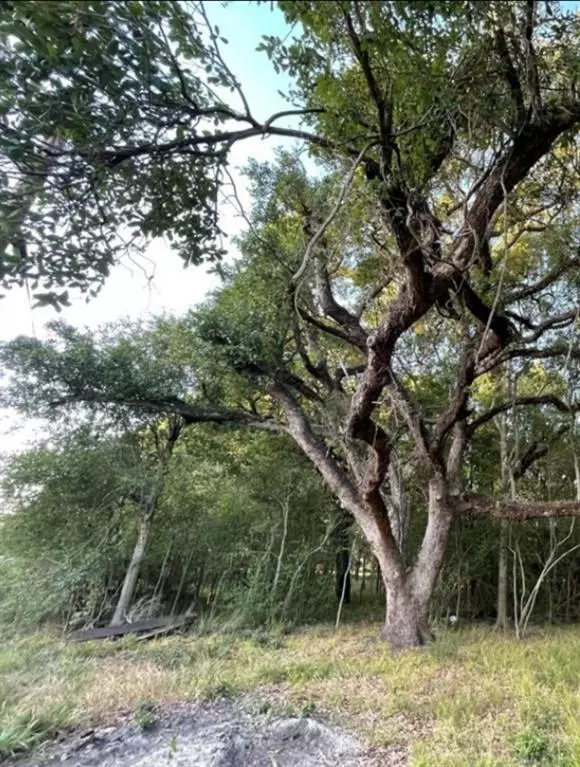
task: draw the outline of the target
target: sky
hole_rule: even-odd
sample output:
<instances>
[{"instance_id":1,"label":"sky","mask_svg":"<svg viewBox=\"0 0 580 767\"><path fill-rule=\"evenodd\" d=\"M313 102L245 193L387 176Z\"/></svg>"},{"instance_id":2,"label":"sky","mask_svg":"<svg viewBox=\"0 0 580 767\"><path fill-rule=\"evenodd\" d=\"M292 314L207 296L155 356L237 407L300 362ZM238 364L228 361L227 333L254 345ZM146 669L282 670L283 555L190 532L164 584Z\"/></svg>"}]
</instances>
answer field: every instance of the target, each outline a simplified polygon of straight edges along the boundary
<instances>
[{"instance_id":1,"label":"sky","mask_svg":"<svg viewBox=\"0 0 580 767\"><path fill-rule=\"evenodd\" d=\"M183 263L163 240L155 240L136 263L125 261L113 269L98 297L89 301L79 294L71 294L71 305L58 314L50 307L32 309L26 289L12 289L0 302L0 342L22 334L44 337L46 323L57 318L76 326L93 328L125 318L146 318L163 313L182 314L203 300L208 293L218 285L218 279L204 266L184 268ZM266 55L255 51L264 34L284 37L290 31L279 9L271 10L269 3L234 2L225 8L220 1L207 2L208 16L228 41L222 52L231 70L238 75L254 116L260 121L289 106L277 90L287 90L288 81L282 74L276 74ZM20 450L42 435L42 425L34 422L23 423L11 411L0 411L0 454ZM260 161L272 160L276 146L282 146L284 140L253 138L235 145L231 154L231 164L234 169L243 167L250 157ZM244 224L232 205L223 203L220 211L222 228L230 236L240 231ZM244 180L237 169L233 171L238 192L245 205L249 200ZM235 249L229 246L230 257L235 257Z\"/></svg>"}]
</instances>

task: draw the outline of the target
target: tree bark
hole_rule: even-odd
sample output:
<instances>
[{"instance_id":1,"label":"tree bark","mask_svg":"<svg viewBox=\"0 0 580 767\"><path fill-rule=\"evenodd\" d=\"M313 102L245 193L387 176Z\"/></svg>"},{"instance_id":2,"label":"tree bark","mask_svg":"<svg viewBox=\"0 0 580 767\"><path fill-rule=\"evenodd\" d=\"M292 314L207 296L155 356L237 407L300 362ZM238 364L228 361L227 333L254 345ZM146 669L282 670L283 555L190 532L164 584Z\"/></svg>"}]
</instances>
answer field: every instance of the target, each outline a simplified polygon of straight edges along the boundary
<instances>
[{"instance_id":1,"label":"tree bark","mask_svg":"<svg viewBox=\"0 0 580 767\"><path fill-rule=\"evenodd\" d=\"M382 635L394 649L402 649L424 645L432 638L429 628L427 615L428 603L418 598L407 581L402 583L385 583L386 597L386 617Z\"/></svg>"},{"instance_id":2,"label":"tree bark","mask_svg":"<svg viewBox=\"0 0 580 767\"><path fill-rule=\"evenodd\" d=\"M124 622L127 613L131 605L135 591L141 565L146 553L151 531L152 519L152 514L149 513L142 516L140 524L139 533L125 577L119 599L110 625L113 626L118 625Z\"/></svg>"},{"instance_id":3,"label":"tree bark","mask_svg":"<svg viewBox=\"0 0 580 767\"><path fill-rule=\"evenodd\" d=\"M495 629L499 631L508 632L508 589L509 585L508 566L508 542L509 522L501 519L500 524L497 594L497 613ZM506 418L502 417L499 422L501 471L502 493L506 493L508 486L508 463L509 459L507 445L507 427ZM513 384L510 379L509 384L512 395L512 401L515 395L513 391Z\"/></svg>"},{"instance_id":4,"label":"tree bark","mask_svg":"<svg viewBox=\"0 0 580 767\"><path fill-rule=\"evenodd\" d=\"M422 544L411 572L400 579L393 579L383 572L387 598L386 619L382 635L395 648L399 649L423 645L432 639L428 621L428 606L442 566L453 515L447 504L447 489L444 481L440 478L434 478L429 484L429 502L427 527Z\"/></svg>"},{"instance_id":5,"label":"tree bark","mask_svg":"<svg viewBox=\"0 0 580 767\"><path fill-rule=\"evenodd\" d=\"M499 548L498 576L497 597L497 613L495 629L506 633L508 629L508 588L509 584L508 571L508 528L509 522L506 520L501 520L500 525Z\"/></svg>"}]
</instances>

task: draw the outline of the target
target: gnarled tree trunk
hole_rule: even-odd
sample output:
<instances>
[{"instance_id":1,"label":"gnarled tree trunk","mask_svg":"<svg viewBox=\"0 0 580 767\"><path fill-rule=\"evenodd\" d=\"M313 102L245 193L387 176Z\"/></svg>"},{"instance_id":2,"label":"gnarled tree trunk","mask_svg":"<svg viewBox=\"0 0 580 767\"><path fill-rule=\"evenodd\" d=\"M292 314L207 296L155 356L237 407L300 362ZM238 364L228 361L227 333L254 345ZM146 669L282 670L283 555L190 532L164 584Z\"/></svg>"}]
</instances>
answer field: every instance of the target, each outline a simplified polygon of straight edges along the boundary
<instances>
[{"instance_id":1,"label":"gnarled tree trunk","mask_svg":"<svg viewBox=\"0 0 580 767\"><path fill-rule=\"evenodd\" d=\"M402 578L393 580L384 575L387 601L386 608L386 617L383 634L393 647L402 648L422 645L431 639L432 635L428 623L428 607L443 561L453 514L446 503L447 491L445 483L440 480L431 480L429 487L428 523L421 547L411 571Z\"/></svg>"},{"instance_id":2,"label":"gnarled tree trunk","mask_svg":"<svg viewBox=\"0 0 580 767\"><path fill-rule=\"evenodd\" d=\"M409 581L396 584L386 584L386 617L382 635L394 648L403 648L423 645L430 640L431 636L428 624L427 613L427 605L415 595Z\"/></svg>"}]
</instances>

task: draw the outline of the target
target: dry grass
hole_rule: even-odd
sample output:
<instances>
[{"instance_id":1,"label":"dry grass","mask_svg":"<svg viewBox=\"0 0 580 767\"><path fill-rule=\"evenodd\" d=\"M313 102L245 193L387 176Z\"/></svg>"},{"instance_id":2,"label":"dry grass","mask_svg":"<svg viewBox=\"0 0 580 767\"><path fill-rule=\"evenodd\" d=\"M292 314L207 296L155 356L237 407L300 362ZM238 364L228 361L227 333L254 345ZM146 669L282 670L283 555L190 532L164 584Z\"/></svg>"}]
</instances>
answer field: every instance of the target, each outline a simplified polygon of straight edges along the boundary
<instances>
[{"instance_id":1,"label":"dry grass","mask_svg":"<svg viewBox=\"0 0 580 767\"><path fill-rule=\"evenodd\" d=\"M275 712L315 712L333 718L375 746L394 744L407 746L414 767L476 767L526 764L580 766L580 628L554 629L538 632L523 644L480 627L444 634L428 649L393 655L377 638L377 625L348 626L336 632L328 627L307 629L291 635L234 636L222 634L168 638L148 643L130 641L73 645L45 636L34 636L6 645L0 652L0 755L20 746L27 747L61 728L106 720L116 711L137 710L148 702L186 701L253 691Z\"/></svg>"}]
</instances>

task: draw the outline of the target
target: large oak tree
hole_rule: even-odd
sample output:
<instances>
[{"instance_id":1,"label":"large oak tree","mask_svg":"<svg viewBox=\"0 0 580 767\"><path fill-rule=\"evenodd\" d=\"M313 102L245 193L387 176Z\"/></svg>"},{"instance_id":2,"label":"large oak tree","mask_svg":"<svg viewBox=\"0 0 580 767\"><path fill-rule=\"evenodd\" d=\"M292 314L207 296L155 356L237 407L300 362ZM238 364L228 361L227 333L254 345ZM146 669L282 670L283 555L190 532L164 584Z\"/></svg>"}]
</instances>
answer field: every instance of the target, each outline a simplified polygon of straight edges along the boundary
<instances>
[{"instance_id":1,"label":"large oak tree","mask_svg":"<svg viewBox=\"0 0 580 767\"><path fill-rule=\"evenodd\" d=\"M395 646L419 645L428 637L427 606L440 570L452 521L465 513L512 519L580 514L579 501L542 503L494 498L466 490L462 466L475 434L495 417L517 408L536 408L572 416L580 407L574 388L580 349L575 333L579 310L578 128L580 124L580 17L553 2L280 2L288 23L301 24L301 34L290 43L267 37L263 50L296 81L289 110L258 122L224 56L224 44L199 3L86 2L4 3L1 21L4 45L0 87L2 170L2 275L5 285L36 279L47 292L39 300L60 301L56 286L73 283L86 290L104 278L122 250L140 238L166 234L188 262L220 258L216 201L228 180L227 162L231 146L251 136L291 137L306 144L322 170L313 181L294 160L282 157L278 167L252 170L256 202L242 246L244 256L213 303L195 317L191 386L152 397L88 385L75 390L74 380L60 377L59 403L121 398L128 407L179 413L187 422L211 421L285 430L310 458L341 505L355 517L380 564L388 600L384 636ZM514 392L485 406L477 394L482 382L509 369L521 376L535 363L560 383ZM402 459L424 490L428 519L418 552L405 551L406 504ZM17 343L3 357L41 385L41 369ZM431 380L438 395L425 400L423 386Z\"/></svg>"}]
</instances>

